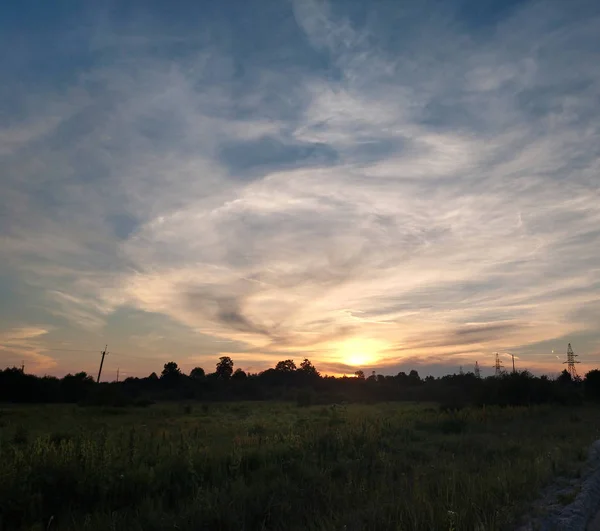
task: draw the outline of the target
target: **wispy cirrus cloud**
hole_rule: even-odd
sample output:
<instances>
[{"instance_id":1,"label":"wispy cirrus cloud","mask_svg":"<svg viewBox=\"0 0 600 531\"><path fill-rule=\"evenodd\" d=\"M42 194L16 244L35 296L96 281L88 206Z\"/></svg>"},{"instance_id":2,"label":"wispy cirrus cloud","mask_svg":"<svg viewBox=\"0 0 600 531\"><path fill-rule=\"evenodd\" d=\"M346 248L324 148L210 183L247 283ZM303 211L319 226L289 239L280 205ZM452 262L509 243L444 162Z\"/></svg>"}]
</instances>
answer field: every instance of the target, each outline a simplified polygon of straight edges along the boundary
<instances>
[{"instance_id":1,"label":"wispy cirrus cloud","mask_svg":"<svg viewBox=\"0 0 600 531\"><path fill-rule=\"evenodd\" d=\"M49 332L46 328L26 327L22 328L14 328L0 333L0 357L7 366L16 366L20 367L23 364L32 365L38 371L44 371L52 368L57 364L51 356L47 355L46 350L43 345L43 336Z\"/></svg>"},{"instance_id":2,"label":"wispy cirrus cloud","mask_svg":"<svg viewBox=\"0 0 600 531\"><path fill-rule=\"evenodd\" d=\"M151 6L118 24L106 14L86 43L88 66L72 65L70 81L36 97L53 103L58 111L42 114L31 100L0 134L4 187L0 216L7 220L0 244L8 274L38 288L45 311L73 326L110 334L109 317L121 308L163 315L199 334L237 342L236 356L259 367L280 355L313 357L327 367L349 366L348 345L369 337L382 347L370 353L374 366L395 367L404 362L444 367L488 357L496 350L513 351L534 369L550 362L546 343L576 337L592 356L599 337L593 317L599 296L600 150L597 101L600 90L596 41L600 14L593 4L579 1L573 10L556 1L526 2L476 19L452 2L433 12L416 4L361 7L310 1L265 8L264 15L279 23L282 30L263 35L255 50L244 50L244 35L253 33L243 22L212 21L227 31L218 37L207 27L193 28L181 17L169 19L179 33L157 32L161 19ZM119 338L132 349L144 349L137 333L119 330ZM212 342L199 359L222 353Z\"/></svg>"}]
</instances>

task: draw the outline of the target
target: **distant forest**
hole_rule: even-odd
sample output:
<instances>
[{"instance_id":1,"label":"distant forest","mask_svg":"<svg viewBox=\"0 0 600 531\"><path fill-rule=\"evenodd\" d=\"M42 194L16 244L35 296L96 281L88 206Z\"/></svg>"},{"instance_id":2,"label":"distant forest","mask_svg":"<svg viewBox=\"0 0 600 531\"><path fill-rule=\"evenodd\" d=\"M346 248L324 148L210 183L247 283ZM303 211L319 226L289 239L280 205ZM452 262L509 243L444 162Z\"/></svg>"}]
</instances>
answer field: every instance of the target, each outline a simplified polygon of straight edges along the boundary
<instances>
[{"instance_id":1,"label":"distant forest","mask_svg":"<svg viewBox=\"0 0 600 531\"><path fill-rule=\"evenodd\" d=\"M160 376L154 373L144 378L127 378L121 382L95 382L93 378L84 372L69 374L62 378L26 374L19 368L6 368L0 372L0 401L19 403L77 403L83 406L148 406L156 401L171 400L224 401L263 400L295 401L300 406L354 402L405 401L425 401L438 402L445 409L458 409L470 405L490 405L513 406L551 403L569 405L579 404L586 400L600 400L600 370L595 369L587 373L584 378L574 378L565 370L555 380L545 376L537 377L526 371L506 372L484 378L479 373L469 372L443 376L421 378L417 371L401 372L394 376L373 373L367 377L362 371L357 371L354 377L321 376L313 364L306 358L298 367L293 360L280 361L275 367L256 374L247 373L240 369L234 369L234 361L229 357L221 357L214 372L210 373L199 367L192 370L189 375L184 374L175 362L166 363Z\"/></svg>"}]
</instances>

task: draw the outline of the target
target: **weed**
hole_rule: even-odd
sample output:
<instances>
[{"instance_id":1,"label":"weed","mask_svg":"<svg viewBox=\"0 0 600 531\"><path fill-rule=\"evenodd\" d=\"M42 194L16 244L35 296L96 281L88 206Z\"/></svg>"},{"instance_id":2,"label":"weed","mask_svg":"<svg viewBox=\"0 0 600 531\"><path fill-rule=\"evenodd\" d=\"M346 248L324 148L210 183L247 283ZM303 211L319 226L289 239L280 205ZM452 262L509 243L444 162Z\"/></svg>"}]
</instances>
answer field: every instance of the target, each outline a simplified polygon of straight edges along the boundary
<instances>
[{"instance_id":1,"label":"weed","mask_svg":"<svg viewBox=\"0 0 600 531\"><path fill-rule=\"evenodd\" d=\"M442 420L439 424L440 431L445 434L456 434L461 433L465 431L467 427L467 422L460 418L450 418Z\"/></svg>"},{"instance_id":2,"label":"weed","mask_svg":"<svg viewBox=\"0 0 600 531\"><path fill-rule=\"evenodd\" d=\"M297 392L297 403L298 407L307 407L313 405L315 402L316 397L314 392L308 389L303 389Z\"/></svg>"},{"instance_id":3,"label":"weed","mask_svg":"<svg viewBox=\"0 0 600 531\"><path fill-rule=\"evenodd\" d=\"M574 502L580 491L580 487L577 487L572 490L568 492L562 492L557 494L557 502L565 506L569 505Z\"/></svg>"},{"instance_id":4,"label":"weed","mask_svg":"<svg viewBox=\"0 0 600 531\"><path fill-rule=\"evenodd\" d=\"M13 438L13 443L16 445L25 445L28 443L29 435L28 431L24 426L19 426L15 431Z\"/></svg>"},{"instance_id":5,"label":"weed","mask_svg":"<svg viewBox=\"0 0 600 531\"><path fill-rule=\"evenodd\" d=\"M152 405L156 403L152 400L148 398L139 398L134 401L133 404L136 407L142 407L142 408L151 406Z\"/></svg>"},{"instance_id":6,"label":"weed","mask_svg":"<svg viewBox=\"0 0 600 531\"><path fill-rule=\"evenodd\" d=\"M74 530L245 529L293 530L310 529L446 530L471 529L494 531L512 526L516 508L530 499L557 472L574 469L571 464L584 456L600 425L594 410L578 409L579 422L570 422L571 413L568 409L528 408L486 408L444 412L430 406L389 404L306 407L276 403L247 403L202 405L202 416L191 417L193 406L159 404L151 408L86 408L85 413L75 407L19 408L19 415L5 414L0 465L0 527L18 530L35 529L52 519L51 529ZM576 495L575 491L562 494L561 503L569 504Z\"/></svg>"},{"instance_id":7,"label":"weed","mask_svg":"<svg viewBox=\"0 0 600 531\"><path fill-rule=\"evenodd\" d=\"M72 434L65 432L54 432L50 435L49 440L49 442L54 445L58 446L65 441L68 441L72 439Z\"/></svg>"},{"instance_id":8,"label":"weed","mask_svg":"<svg viewBox=\"0 0 600 531\"><path fill-rule=\"evenodd\" d=\"M267 433L267 429L265 424L261 422L256 422L248 428L248 435L253 436L263 436Z\"/></svg>"}]
</instances>

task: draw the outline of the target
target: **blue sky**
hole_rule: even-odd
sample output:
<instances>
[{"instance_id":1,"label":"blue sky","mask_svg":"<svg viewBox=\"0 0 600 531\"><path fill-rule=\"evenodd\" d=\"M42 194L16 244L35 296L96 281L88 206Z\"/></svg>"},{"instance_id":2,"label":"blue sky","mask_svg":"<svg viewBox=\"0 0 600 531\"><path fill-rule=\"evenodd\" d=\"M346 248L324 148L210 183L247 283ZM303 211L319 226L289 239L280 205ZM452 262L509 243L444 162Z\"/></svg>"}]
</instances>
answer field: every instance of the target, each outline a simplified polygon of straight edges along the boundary
<instances>
[{"instance_id":1,"label":"blue sky","mask_svg":"<svg viewBox=\"0 0 600 531\"><path fill-rule=\"evenodd\" d=\"M413 368L436 375L478 363L489 371L496 351L515 355L521 368L556 373L570 341L587 369L600 360L600 5L595 1L441 2L264 1L248 2L12 2L0 11L0 76L0 361L42 374L84 370L94 373L104 343L112 352L106 374L144 375L175 359L186 371L198 365L210 370L220 355L231 355L238 366L259 371L285 358L311 358L325 373L351 373L357 368L392 373Z\"/></svg>"}]
</instances>

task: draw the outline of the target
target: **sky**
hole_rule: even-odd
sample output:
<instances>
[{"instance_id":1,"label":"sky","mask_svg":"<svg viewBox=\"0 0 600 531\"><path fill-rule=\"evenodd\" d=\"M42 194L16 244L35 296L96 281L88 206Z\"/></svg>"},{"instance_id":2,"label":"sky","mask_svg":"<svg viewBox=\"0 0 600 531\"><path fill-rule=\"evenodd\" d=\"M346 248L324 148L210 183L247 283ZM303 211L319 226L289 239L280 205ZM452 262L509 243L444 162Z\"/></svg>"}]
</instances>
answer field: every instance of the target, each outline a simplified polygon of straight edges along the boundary
<instances>
[{"instance_id":1,"label":"sky","mask_svg":"<svg viewBox=\"0 0 600 531\"><path fill-rule=\"evenodd\" d=\"M211 371L220 356L231 356L236 366L256 373L282 360L309 358L325 374L351 374L358 369L389 374L416 369L423 375L471 370L476 361L490 375L497 351L508 368L513 354L518 368L551 374L560 372L569 341L581 361L580 373L600 365L600 5L596 0L490 1L222 0L46 2L24 0L5 3L0 11L0 334L0 366L25 366L26 372L58 375L83 370L95 375L103 347L108 344L105 378L148 375L173 359L186 373L197 365Z\"/></svg>"}]
</instances>

